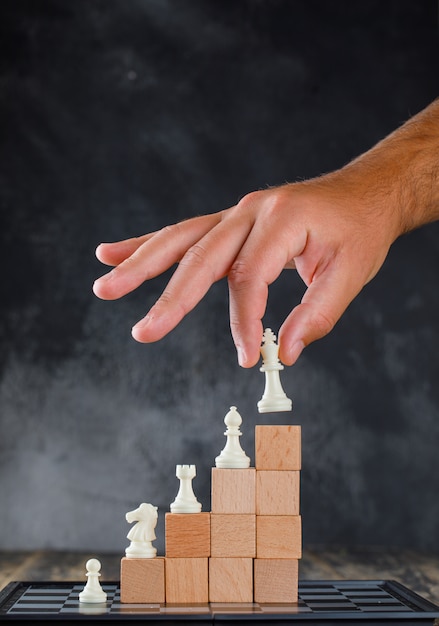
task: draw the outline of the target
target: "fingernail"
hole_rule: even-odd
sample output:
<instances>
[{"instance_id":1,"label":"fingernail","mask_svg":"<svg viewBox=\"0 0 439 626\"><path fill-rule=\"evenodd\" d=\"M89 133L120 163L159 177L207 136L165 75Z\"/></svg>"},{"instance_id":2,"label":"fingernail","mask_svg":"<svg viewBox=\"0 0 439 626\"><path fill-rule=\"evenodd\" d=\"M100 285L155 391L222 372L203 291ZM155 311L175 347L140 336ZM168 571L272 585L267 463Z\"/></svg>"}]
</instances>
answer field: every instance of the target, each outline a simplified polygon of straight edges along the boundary
<instances>
[{"instance_id":1,"label":"fingernail","mask_svg":"<svg viewBox=\"0 0 439 626\"><path fill-rule=\"evenodd\" d=\"M292 346L289 351L289 355L290 361L291 361L293 365L297 360L299 357L305 346L304 342L301 340L297 340Z\"/></svg>"},{"instance_id":2,"label":"fingernail","mask_svg":"<svg viewBox=\"0 0 439 626\"><path fill-rule=\"evenodd\" d=\"M237 348L238 362L241 367L244 367L246 363L247 359L245 351L240 347Z\"/></svg>"}]
</instances>

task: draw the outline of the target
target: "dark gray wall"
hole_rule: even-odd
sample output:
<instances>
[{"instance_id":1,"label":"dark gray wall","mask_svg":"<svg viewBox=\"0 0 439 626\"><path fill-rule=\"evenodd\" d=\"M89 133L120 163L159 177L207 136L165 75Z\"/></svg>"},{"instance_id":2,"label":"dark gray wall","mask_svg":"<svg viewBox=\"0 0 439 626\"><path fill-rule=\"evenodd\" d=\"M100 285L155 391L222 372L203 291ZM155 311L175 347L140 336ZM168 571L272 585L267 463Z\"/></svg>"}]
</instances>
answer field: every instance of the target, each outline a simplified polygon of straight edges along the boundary
<instances>
[{"instance_id":1,"label":"dark gray wall","mask_svg":"<svg viewBox=\"0 0 439 626\"><path fill-rule=\"evenodd\" d=\"M147 232L183 218L228 207L248 191L325 172L345 163L429 103L438 93L438 36L435 0L323 1L198 1L130 0L30 1L3 0L0 7L1 239L2 322L0 332L0 548L63 548L118 551L126 546L124 512L147 500L166 510L179 488L174 473L176 463L196 463L199 471L193 486L206 511L209 507L210 468L224 443L222 420L230 405L236 404L244 419L242 445L252 455L254 423L288 421L291 416L258 416L255 406L263 391L263 376L257 369L239 369L228 326L227 284L219 283L176 330L156 345L136 345L129 331L163 289L167 276L159 278L118 302L100 302L91 293L92 282L103 270L94 258L95 244ZM437 467L439 435L439 227L436 223L397 241L381 273L360 295L330 336L307 349L297 365L283 373L284 386L295 402L293 421L303 425L302 505L305 541L397 545L439 551L439 474ZM277 329L288 310L299 301L304 288L294 272L286 272L271 289L266 324Z\"/></svg>"}]
</instances>

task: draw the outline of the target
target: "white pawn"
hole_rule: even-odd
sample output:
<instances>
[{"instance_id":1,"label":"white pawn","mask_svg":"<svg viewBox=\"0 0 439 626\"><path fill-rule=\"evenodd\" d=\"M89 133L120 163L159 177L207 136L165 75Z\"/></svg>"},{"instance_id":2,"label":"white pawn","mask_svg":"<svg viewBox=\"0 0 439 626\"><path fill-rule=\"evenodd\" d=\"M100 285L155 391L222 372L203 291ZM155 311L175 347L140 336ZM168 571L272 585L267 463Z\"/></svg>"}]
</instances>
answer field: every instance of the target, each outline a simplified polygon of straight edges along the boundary
<instances>
[{"instance_id":1,"label":"white pawn","mask_svg":"<svg viewBox=\"0 0 439 626\"><path fill-rule=\"evenodd\" d=\"M242 434L239 427L242 423L242 419L235 406L232 406L224 419L227 429L224 434L227 438L226 444L220 455L215 460L216 467L221 468L248 468L250 465L250 459L241 448L239 438Z\"/></svg>"},{"instance_id":2,"label":"white pawn","mask_svg":"<svg viewBox=\"0 0 439 626\"><path fill-rule=\"evenodd\" d=\"M99 582L101 564L99 560L92 558L86 562L86 570L87 582L82 592L79 593L79 601L85 603L104 603L107 599L107 595L103 590Z\"/></svg>"},{"instance_id":3,"label":"white pawn","mask_svg":"<svg viewBox=\"0 0 439 626\"><path fill-rule=\"evenodd\" d=\"M174 501L170 506L171 513L197 513L201 512L202 506L197 500L194 494L192 486L192 481L196 474L196 465L176 465L176 475L180 481L180 488Z\"/></svg>"},{"instance_id":4,"label":"white pawn","mask_svg":"<svg viewBox=\"0 0 439 626\"><path fill-rule=\"evenodd\" d=\"M276 337L270 328L267 328L263 335L263 344L261 347L261 352L263 360L263 364L260 371L265 373L265 388L262 399L257 404L259 413L287 411L292 411L292 401L286 395L281 385L279 372L284 369L278 358L279 347L276 343Z\"/></svg>"},{"instance_id":5,"label":"white pawn","mask_svg":"<svg viewBox=\"0 0 439 626\"><path fill-rule=\"evenodd\" d=\"M130 523L137 522L128 533L127 537L131 542L125 551L126 557L131 558L154 558L157 552L156 548L152 546L152 541L156 539L155 530L158 518L158 508L148 503L142 503L138 508L126 514L126 520Z\"/></svg>"}]
</instances>

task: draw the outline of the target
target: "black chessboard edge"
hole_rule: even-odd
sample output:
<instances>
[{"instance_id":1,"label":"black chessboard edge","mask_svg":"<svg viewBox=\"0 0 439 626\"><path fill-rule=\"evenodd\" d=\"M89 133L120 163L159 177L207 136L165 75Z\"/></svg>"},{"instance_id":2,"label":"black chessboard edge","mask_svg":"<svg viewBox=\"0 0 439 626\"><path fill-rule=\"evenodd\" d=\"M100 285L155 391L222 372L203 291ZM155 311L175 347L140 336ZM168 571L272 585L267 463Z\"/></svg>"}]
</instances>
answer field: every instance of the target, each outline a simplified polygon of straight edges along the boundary
<instances>
[{"instance_id":1,"label":"black chessboard edge","mask_svg":"<svg viewBox=\"0 0 439 626\"><path fill-rule=\"evenodd\" d=\"M311 581L301 580L299 584L299 605L278 605L271 613L271 605L254 605L259 612L247 612L224 610L218 605L200 615L183 611L177 615L163 614L154 616L137 605L137 611L131 614L119 610L110 603L104 615L88 616L62 612L49 614L28 608L24 614L14 607L20 607L21 598L30 591L35 598L34 603L38 606L38 590L51 589L60 596L65 589L68 596L74 587L82 586L83 582L52 581L10 582L0 593L0 621L33 624L49 623L53 625L73 623L91 624L97 621L102 624L119 624L144 623L150 626L164 622L169 626L173 624L192 624L224 622L229 626L245 623L258 625L278 623L289 624L308 624L327 626L338 623L344 626L369 624L374 626L396 624L407 626L418 624L427 624L439 626L439 607L396 581L376 580ZM103 582L103 585L119 589L119 582ZM125 608L131 605L117 605Z\"/></svg>"}]
</instances>

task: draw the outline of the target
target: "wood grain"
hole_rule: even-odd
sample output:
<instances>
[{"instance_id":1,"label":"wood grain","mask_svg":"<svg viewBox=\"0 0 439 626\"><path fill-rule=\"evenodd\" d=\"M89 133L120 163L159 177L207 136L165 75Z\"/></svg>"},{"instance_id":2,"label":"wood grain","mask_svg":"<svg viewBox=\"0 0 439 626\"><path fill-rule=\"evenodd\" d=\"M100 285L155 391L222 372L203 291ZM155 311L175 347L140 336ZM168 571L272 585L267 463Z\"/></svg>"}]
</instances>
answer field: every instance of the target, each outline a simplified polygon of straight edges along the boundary
<instances>
[{"instance_id":1,"label":"wood grain","mask_svg":"<svg viewBox=\"0 0 439 626\"><path fill-rule=\"evenodd\" d=\"M166 513L165 518L165 536L166 556L173 558L182 558L187 557L194 558L209 557L211 540L210 533L210 513L204 513L186 514L170 513Z\"/></svg>"},{"instance_id":2,"label":"wood grain","mask_svg":"<svg viewBox=\"0 0 439 626\"><path fill-rule=\"evenodd\" d=\"M121 562L120 587L122 603L165 603L165 561L163 557L158 557L149 559L145 558L130 558L122 557Z\"/></svg>"},{"instance_id":3,"label":"wood grain","mask_svg":"<svg viewBox=\"0 0 439 626\"><path fill-rule=\"evenodd\" d=\"M257 425L255 428L255 465L257 470L301 470L301 427L297 425Z\"/></svg>"},{"instance_id":4,"label":"wood grain","mask_svg":"<svg viewBox=\"0 0 439 626\"><path fill-rule=\"evenodd\" d=\"M255 514L256 504L256 471L254 468L242 469L230 469L212 468L211 495L211 512L218 514Z\"/></svg>"},{"instance_id":5,"label":"wood grain","mask_svg":"<svg viewBox=\"0 0 439 626\"><path fill-rule=\"evenodd\" d=\"M256 557L256 515L237 514L233 515L227 514L211 514L211 557Z\"/></svg>"},{"instance_id":6,"label":"wood grain","mask_svg":"<svg viewBox=\"0 0 439 626\"><path fill-rule=\"evenodd\" d=\"M204 603L208 602L209 587L208 586L208 558L171 558L165 557L165 564L166 594L166 602L182 604L187 603Z\"/></svg>"},{"instance_id":7,"label":"wood grain","mask_svg":"<svg viewBox=\"0 0 439 626\"><path fill-rule=\"evenodd\" d=\"M253 558L209 558L209 602L231 603L236 602L253 602Z\"/></svg>"},{"instance_id":8,"label":"wood grain","mask_svg":"<svg viewBox=\"0 0 439 626\"><path fill-rule=\"evenodd\" d=\"M299 515L300 511L300 471L275 471L257 470L256 475L256 515Z\"/></svg>"},{"instance_id":9,"label":"wood grain","mask_svg":"<svg viewBox=\"0 0 439 626\"><path fill-rule=\"evenodd\" d=\"M255 602L264 603L295 603L298 599L298 559L254 559L254 598Z\"/></svg>"},{"instance_id":10,"label":"wood grain","mask_svg":"<svg viewBox=\"0 0 439 626\"><path fill-rule=\"evenodd\" d=\"M302 537L301 516L256 516L256 552L257 558L279 558L300 559L302 555Z\"/></svg>"}]
</instances>

